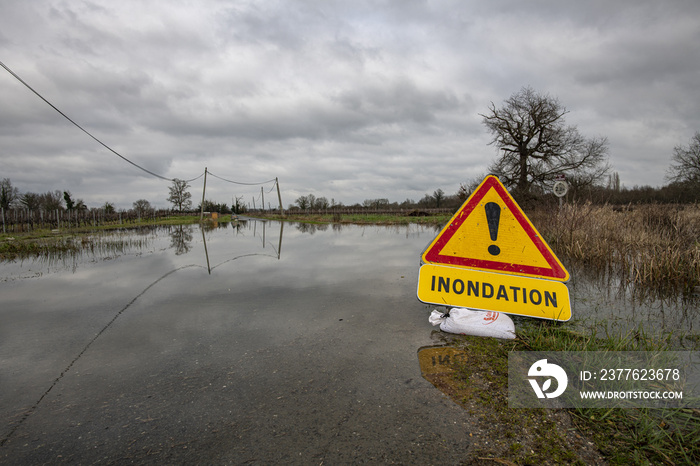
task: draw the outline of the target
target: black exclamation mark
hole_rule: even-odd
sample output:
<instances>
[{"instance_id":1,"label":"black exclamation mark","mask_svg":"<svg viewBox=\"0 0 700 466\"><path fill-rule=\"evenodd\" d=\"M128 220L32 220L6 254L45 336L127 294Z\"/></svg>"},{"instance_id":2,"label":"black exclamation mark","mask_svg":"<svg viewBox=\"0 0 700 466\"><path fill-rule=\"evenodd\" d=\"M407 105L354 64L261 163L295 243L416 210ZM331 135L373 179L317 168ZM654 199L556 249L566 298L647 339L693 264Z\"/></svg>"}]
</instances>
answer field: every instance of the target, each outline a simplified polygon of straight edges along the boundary
<instances>
[{"instance_id":1,"label":"black exclamation mark","mask_svg":"<svg viewBox=\"0 0 700 466\"><path fill-rule=\"evenodd\" d=\"M485 205L485 209L488 227L491 240L495 242L497 240L500 218L501 207L496 203L490 202ZM488 251L491 255L496 256L500 254L500 249L497 245L493 244L488 247Z\"/></svg>"}]
</instances>

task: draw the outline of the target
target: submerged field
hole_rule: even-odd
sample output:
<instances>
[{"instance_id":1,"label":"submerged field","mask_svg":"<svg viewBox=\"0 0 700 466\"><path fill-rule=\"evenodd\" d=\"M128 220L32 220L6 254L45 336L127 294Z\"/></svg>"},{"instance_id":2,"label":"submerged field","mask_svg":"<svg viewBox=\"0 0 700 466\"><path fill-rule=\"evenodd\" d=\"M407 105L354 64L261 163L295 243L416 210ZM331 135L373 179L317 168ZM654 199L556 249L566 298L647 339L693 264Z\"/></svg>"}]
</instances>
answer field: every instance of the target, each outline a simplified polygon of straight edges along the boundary
<instances>
[{"instance_id":1,"label":"submerged field","mask_svg":"<svg viewBox=\"0 0 700 466\"><path fill-rule=\"evenodd\" d=\"M690 300L686 312L697 313L698 306L692 302L700 284L700 207L692 205L648 205L620 207L586 204L565 204L562 208L551 206L527 209L526 214L562 261L569 267L575 266L630 287L643 294L678 296ZM453 337L448 343L468 353L470 364L459 366L451 381L449 395L465 408L482 410L484 421L498 427L493 435L505 435L507 440L490 452L484 451L483 458L506 464L550 464L552 460L567 463L580 463L560 440L567 433L553 422L549 411L511 410L504 406L507 389L505 368L509 350L583 351L658 350L675 349L698 350L697 330L680 339L643 321L631 331L620 332L601 327L582 332L568 323L537 322L536 324L518 326L518 338L514 343L471 337ZM700 459L700 410L613 409L609 410L561 410L581 432L587 432L611 464L696 464ZM101 229L88 227L0 236L0 258L10 260L25 257L88 253L92 250L115 251L139 246L139 242L148 240L147 236L136 238L120 232L125 226L113 226L119 230L108 235L99 234ZM270 218L310 223L402 225L416 223L435 226L436 230L450 219L451 214L419 217L368 214L340 215L331 213L324 215L264 216ZM192 223L197 217L185 217L128 226L132 228L142 228L160 224ZM537 432L540 439L523 440L525 434L519 426L527 426Z\"/></svg>"}]
</instances>

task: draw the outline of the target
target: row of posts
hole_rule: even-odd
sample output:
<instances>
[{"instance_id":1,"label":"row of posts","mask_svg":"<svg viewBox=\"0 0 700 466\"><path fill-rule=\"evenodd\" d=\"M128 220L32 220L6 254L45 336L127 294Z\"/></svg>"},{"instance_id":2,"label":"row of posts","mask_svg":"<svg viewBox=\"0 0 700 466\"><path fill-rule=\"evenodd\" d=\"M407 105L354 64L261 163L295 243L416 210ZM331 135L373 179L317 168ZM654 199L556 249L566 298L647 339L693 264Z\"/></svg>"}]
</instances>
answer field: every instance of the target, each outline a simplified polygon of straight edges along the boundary
<instances>
[{"instance_id":1,"label":"row of posts","mask_svg":"<svg viewBox=\"0 0 700 466\"><path fill-rule=\"evenodd\" d=\"M36 211L22 209L12 209L13 213L6 212L4 208L0 208L0 212L2 219L2 231L4 235L10 230L15 233L18 229L23 232L25 224L28 231L34 229L34 225L38 224L40 228L48 226L59 229L79 226L81 222L86 226L90 225L94 227L108 223L117 223L121 225L130 220L141 220L143 216L119 212L108 214L100 209L93 209L89 211L66 211L59 209L52 211L39 210L37 219ZM154 218L169 214L169 211L151 211L148 216Z\"/></svg>"},{"instance_id":2,"label":"row of posts","mask_svg":"<svg viewBox=\"0 0 700 466\"><path fill-rule=\"evenodd\" d=\"M200 222L202 221L208 170L206 166L205 168L202 199L200 215ZM278 178L275 179L280 209L280 213L284 214ZM56 209L55 214L56 228L61 229L61 210ZM23 224L29 224L32 229L34 222L31 211L25 211L27 214L27 222L19 222ZM7 233L7 228L4 208L2 208L2 212L3 234ZM92 209L92 225L97 227L97 220L95 214L96 210ZM44 211L40 210L40 225L44 225ZM79 213L76 209L75 214L76 225L80 223ZM264 192L261 186L262 207L264 210ZM14 209L15 216L13 225L17 225L17 209ZM100 210L102 223L104 224L104 212ZM119 224L122 224L122 213L119 211ZM68 228L70 228L70 211L68 211ZM47 222L54 224L48 218ZM153 211L153 216L155 220L155 211ZM85 216L83 220L86 224ZM256 202L253 198L253 204ZM141 218L139 214L139 220Z\"/></svg>"}]
</instances>

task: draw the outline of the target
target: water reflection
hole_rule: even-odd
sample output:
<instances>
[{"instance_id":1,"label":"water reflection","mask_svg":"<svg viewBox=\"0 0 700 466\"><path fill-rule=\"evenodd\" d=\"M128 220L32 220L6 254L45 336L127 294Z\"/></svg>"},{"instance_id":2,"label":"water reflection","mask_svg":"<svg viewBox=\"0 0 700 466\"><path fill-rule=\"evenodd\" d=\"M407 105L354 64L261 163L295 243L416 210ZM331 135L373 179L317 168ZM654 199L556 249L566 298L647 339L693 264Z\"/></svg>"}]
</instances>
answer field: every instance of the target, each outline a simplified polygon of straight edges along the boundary
<instances>
[{"instance_id":1,"label":"water reflection","mask_svg":"<svg viewBox=\"0 0 700 466\"><path fill-rule=\"evenodd\" d=\"M139 229L132 232L119 231L109 235L103 235L99 234L79 237L69 237L51 247L46 247L32 257L25 255L19 258L20 265L36 263L50 270L55 269L65 269L75 272L81 264L96 260L111 260L121 255L145 250L151 247L153 236L155 232L151 229Z\"/></svg>"},{"instance_id":2,"label":"water reflection","mask_svg":"<svg viewBox=\"0 0 700 466\"><path fill-rule=\"evenodd\" d=\"M35 279L0 284L0 357L3 367L1 407L3 453L21 463L36 464L49 454L88 463L129 454L133 462L185 462L197 456L215 464L228 459L206 457L211 445L223 445L237 462L299 462L297 446L314 437L302 462L325 457L327 462L342 463L356 453L352 447L329 459L327 442L356 444L355 433L370 424L379 433L392 429L410 434L396 439L370 433L362 442L363 453L382 458L382 452L431 438L442 453L445 437L453 444L464 439L460 413L428 392L415 364L415 349L426 344L427 312L415 297L419 252L435 233L418 227L391 230L380 227L315 228L313 234L290 223L250 221L238 224L161 228L146 236L132 234L131 238L148 238L148 247L108 261L85 257L75 270L63 270ZM418 458L412 453L395 461L430 463L430 455ZM4 276L16 269L2 265L0 273ZM23 271L36 266L36 261L26 261ZM446 463L456 463L456 457L442 458ZM273 451L268 438L278 438ZM189 457L181 456L185 444Z\"/></svg>"},{"instance_id":3,"label":"water reflection","mask_svg":"<svg viewBox=\"0 0 700 466\"><path fill-rule=\"evenodd\" d=\"M425 377L437 386L428 376L439 374L451 374L456 370L454 366L467 358L467 354L463 351L452 346L437 345L418 348L418 359L422 374Z\"/></svg>"},{"instance_id":4,"label":"water reflection","mask_svg":"<svg viewBox=\"0 0 700 466\"><path fill-rule=\"evenodd\" d=\"M377 225L343 224L339 223L325 224L299 223L289 222L294 225L294 228L298 231L312 235L317 232L324 232L330 229L334 232L341 232L348 229L361 229L361 230L381 228L382 230L398 234L404 234L406 238L418 236L433 233L435 236L442 228L441 226L431 225L404 224L388 225Z\"/></svg>"},{"instance_id":5,"label":"water reflection","mask_svg":"<svg viewBox=\"0 0 700 466\"><path fill-rule=\"evenodd\" d=\"M661 331L671 331L680 335L697 333L700 325L700 314L698 308L700 301L697 296L639 287L610 271L596 271L579 266L570 268L572 278L568 285L572 295L572 309L575 319L592 326L602 323L609 328L625 332L639 328L651 334Z\"/></svg>"},{"instance_id":6,"label":"water reflection","mask_svg":"<svg viewBox=\"0 0 700 466\"><path fill-rule=\"evenodd\" d=\"M448 338L442 345L437 345L425 346L418 349L418 360L422 376L439 390L454 399L462 399L470 393L466 386L453 376L454 372L467 361L468 356L464 351L453 346L449 346L450 343Z\"/></svg>"},{"instance_id":7,"label":"water reflection","mask_svg":"<svg viewBox=\"0 0 700 466\"><path fill-rule=\"evenodd\" d=\"M175 249L175 254L178 255L185 254L189 252L191 248L191 243L193 239L192 227L188 225L177 225L169 233L171 241L170 247Z\"/></svg>"},{"instance_id":8,"label":"water reflection","mask_svg":"<svg viewBox=\"0 0 700 466\"><path fill-rule=\"evenodd\" d=\"M194 263L199 264L210 275L235 261L254 256L269 257L284 263L285 276L269 282L286 287L285 280L303 287L323 286L319 284L339 276L351 283L361 280L373 269L401 262L406 253L414 258L410 267L411 273L417 273L420 253L439 231L439 227L412 225L378 226L374 225L290 223L242 218L238 221L199 225L153 226L65 240L67 246L33 257L1 264L0 282L40 276L65 270L77 275L79 267L111 267L118 271L116 263L145 256L151 256L171 265L160 273ZM640 324L649 332L662 330L696 334L700 325L699 296L656 291L635 286L612 270L596 270L566 263L572 277L568 285L571 295L573 319L589 327L602 322L614 329L633 329ZM286 262L282 260L282 239L289 241L285 247ZM308 277L307 281L298 283L298 277ZM226 274L234 273L235 269L227 268Z\"/></svg>"},{"instance_id":9,"label":"water reflection","mask_svg":"<svg viewBox=\"0 0 700 466\"><path fill-rule=\"evenodd\" d=\"M210 261L205 232L206 228L201 228L204 251L206 259L208 273L211 275L212 270L224 264L243 257L257 256L266 256L275 257L279 260L281 256L281 252L284 224L283 222L279 222L279 241L276 249L272 246L271 246L275 253L275 255L256 253L243 254L226 260L212 267ZM266 247L266 229L267 222L263 220L261 231L262 249ZM237 233L239 233L244 222L237 222L234 226ZM253 236L258 237L257 226L257 221L253 222Z\"/></svg>"}]
</instances>

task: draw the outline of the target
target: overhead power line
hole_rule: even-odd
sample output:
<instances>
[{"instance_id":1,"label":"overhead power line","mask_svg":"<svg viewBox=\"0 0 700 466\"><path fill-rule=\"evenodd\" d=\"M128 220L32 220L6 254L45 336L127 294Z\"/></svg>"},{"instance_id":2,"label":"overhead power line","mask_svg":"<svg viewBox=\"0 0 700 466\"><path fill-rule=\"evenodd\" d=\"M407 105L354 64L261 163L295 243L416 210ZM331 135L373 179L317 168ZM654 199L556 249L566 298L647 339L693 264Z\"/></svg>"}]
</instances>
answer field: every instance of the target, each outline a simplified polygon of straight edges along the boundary
<instances>
[{"instance_id":1,"label":"overhead power line","mask_svg":"<svg viewBox=\"0 0 700 466\"><path fill-rule=\"evenodd\" d=\"M210 171L208 171L208 174L220 180L239 185L246 185L250 186L259 185L264 185L264 184L276 182L276 179L273 179L261 182L254 183L246 182L242 182L234 181L218 176L214 174Z\"/></svg>"},{"instance_id":2,"label":"overhead power line","mask_svg":"<svg viewBox=\"0 0 700 466\"><path fill-rule=\"evenodd\" d=\"M165 177L147 169L133 162L120 154L96 137L64 113L45 98L2 62L0 60L0 65L9 73L42 100L62 116L102 146L128 163L141 170L155 177L168 181L173 181L173 179ZM189 182L194 181L203 175L201 175L191 180L185 180Z\"/></svg>"},{"instance_id":3,"label":"overhead power line","mask_svg":"<svg viewBox=\"0 0 700 466\"><path fill-rule=\"evenodd\" d=\"M195 178L187 180L183 180L188 183L193 181L197 181L196 180L203 177L204 175L204 173L201 174ZM174 182L174 179L173 180Z\"/></svg>"}]
</instances>

